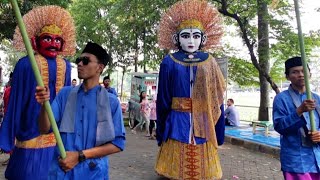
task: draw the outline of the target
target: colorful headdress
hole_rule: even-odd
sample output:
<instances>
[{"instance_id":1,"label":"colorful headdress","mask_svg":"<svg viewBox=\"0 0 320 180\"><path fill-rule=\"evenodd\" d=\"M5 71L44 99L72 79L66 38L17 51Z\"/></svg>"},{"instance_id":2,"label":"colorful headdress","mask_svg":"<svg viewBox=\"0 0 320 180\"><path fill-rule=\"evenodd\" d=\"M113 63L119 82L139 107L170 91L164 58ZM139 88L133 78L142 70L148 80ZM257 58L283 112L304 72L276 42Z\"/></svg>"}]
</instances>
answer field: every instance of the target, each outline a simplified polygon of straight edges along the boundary
<instances>
[{"instance_id":1,"label":"colorful headdress","mask_svg":"<svg viewBox=\"0 0 320 180\"><path fill-rule=\"evenodd\" d=\"M63 56L70 56L75 54L76 48L75 28L73 19L72 18L68 11L58 6L51 5L49 6L43 6L37 7L33 9L23 16L23 20L26 26L26 30L28 34L29 38L36 36L38 36L43 33L48 33L57 35L61 35L61 36L64 41L63 49L59 54ZM19 27L16 27L13 42L15 48L20 51L24 51L25 47L20 31Z\"/></svg>"},{"instance_id":2,"label":"colorful headdress","mask_svg":"<svg viewBox=\"0 0 320 180\"><path fill-rule=\"evenodd\" d=\"M203 45L203 49L213 49L217 47L219 43L223 33L222 31L221 20L219 16L219 13L214 6L210 4L206 1L198 0L184 0L178 2L171 7L161 18L159 30L158 35L158 43L160 48L167 49L177 49L177 47L172 40L172 36L177 33L184 29L189 28L196 28L202 31L207 37L207 42Z\"/></svg>"}]
</instances>

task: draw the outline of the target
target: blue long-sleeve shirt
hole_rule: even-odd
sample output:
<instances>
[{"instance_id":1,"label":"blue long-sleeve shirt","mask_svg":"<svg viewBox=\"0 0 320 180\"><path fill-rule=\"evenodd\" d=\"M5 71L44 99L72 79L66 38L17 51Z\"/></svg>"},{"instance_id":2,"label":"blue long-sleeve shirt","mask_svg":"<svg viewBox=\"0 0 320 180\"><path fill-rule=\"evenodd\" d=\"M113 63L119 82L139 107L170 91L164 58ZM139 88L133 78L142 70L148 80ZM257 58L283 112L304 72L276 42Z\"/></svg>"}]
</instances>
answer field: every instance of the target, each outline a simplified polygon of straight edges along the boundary
<instances>
[{"instance_id":1,"label":"blue long-sleeve shirt","mask_svg":"<svg viewBox=\"0 0 320 180\"><path fill-rule=\"evenodd\" d=\"M282 171L288 172L299 173L319 173L320 161L320 148L318 144L314 144L310 147L302 146L303 142L301 136L301 128L306 127L310 129L309 117L308 113L304 113L304 115L307 119L305 120L303 116L299 116L296 111L297 107L295 107L294 103L290 94L288 90L286 90L277 95L274 100L273 105L273 117L274 129L281 135L280 139L281 149L280 155L281 167ZM298 92L294 91L299 98L300 103L301 102L306 99L306 93L300 94ZM319 132L319 114L314 110L315 117L316 127ZM320 98L317 94L313 94L313 98L314 98L318 106L320 106Z\"/></svg>"},{"instance_id":2,"label":"blue long-sleeve shirt","mask_svg":"<svg viewBox=\"0 0 320 180\"><path fill-rule=\"evenodd\" d=\"M95 147L96 139L97 117L97 92L101 86L97 86L84 93L82 86L78 91L77 98L75 118L75 133L60 133L66 151L78 151ZM108 157L89 159L76 165L72 170L66 173L59 167L58 160L59 153L57 148L51 165L49 175L49 179L108 179ZM123 150L125 146L125 131L120 104L116 96L108 92L115 134L115 138L111 143ZM66 87L61 90L52 104L52 109L58 126L59 128L61 122L68 97L68 96L73 87ZM96 165L92 168L92 163Z\"/></svg>"}]
</instances>

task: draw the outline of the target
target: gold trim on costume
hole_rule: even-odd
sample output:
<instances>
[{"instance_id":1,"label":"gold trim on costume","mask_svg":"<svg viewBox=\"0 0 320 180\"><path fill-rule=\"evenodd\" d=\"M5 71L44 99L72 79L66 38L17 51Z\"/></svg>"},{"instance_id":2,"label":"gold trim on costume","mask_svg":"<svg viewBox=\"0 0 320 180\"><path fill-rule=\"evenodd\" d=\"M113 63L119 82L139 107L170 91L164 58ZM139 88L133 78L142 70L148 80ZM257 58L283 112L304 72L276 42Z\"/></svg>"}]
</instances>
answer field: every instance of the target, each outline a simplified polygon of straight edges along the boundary
<instances>
[{"instance_id":1,"label":"gold trim on costume","mask_svg":"<svg viewBox=\"0 0 320 180\"><path fill-rule=\"evenodd\" d=\"M171 54L169 54L172 60L175 62L184 66L195 66L202 65L208 62L206 61L211 58L213 57L209 54L208 58L203 61L199 62L195 62L189 63L184 62L177 59ZM193 60L188 60L191 61ZM197 58L196 60L198 60Z\"/></svg>"},{"instance_id":2,"label":"gold trim on costume","mask_svg":"<svg viewBox=\"0 0 320 180\"><path fill-rule=\"evenodd\" d=\"M19 148L30 149L36 149L43 148L52 147L56 146L56 141L55 137L53 133L48 134L42 135L41 135L35 138L25 141L16 141L16 145L15 146Z\"/></svg>"},{"instance_id":3,"label":"gold trim on costume","mask_svg":"<svg viewBox=\"0 0 320 180\"><path fill-rule=\"evenodd\" d=\"M64 59L62 57L58 56L56 60L57 66L57 70L56 75L57 73L56 82L56 93L58 93L63 86L64 88L65 81L66 67L66 63Z\"/></svg>"},{"instance_id":4,"label":"gold trim on costume","mask_svg":"<svg viewBox=\"0 0 320 180\"><path fill-rule=\"evenodd\" d=\"M191 113L192 111L192 99L190 98L177 97L173 97L172 100L172 104L171 106L172 110L183 112L187 112Z\"/></svg>"},{"instance_id":5,"label":"gold trim on costume","mask_svg":"<svg viewBox=\"0 0 320 180\"><path fill-rule=\"evenodd\" d=\"M64 86L65 82L66 64L64 59L59 56L56 59L57 72L56 73L57 77L56 78L56 93L58 93L60 89ZM45 86L48 86L49 82L49 69L47 60L42 56L40 54L36 54L35 57L39 70Z\"/></svg>"}]
</instances>

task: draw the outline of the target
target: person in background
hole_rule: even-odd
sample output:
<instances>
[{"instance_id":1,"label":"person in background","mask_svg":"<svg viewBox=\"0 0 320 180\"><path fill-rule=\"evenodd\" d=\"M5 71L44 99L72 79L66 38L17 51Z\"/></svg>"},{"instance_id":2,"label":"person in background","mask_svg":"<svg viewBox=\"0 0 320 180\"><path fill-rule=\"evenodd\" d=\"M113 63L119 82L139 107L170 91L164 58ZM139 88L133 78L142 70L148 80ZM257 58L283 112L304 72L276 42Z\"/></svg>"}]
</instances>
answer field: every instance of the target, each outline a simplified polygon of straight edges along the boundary
<instances>
[{"instance_id":1,"label":"person in background","mask_svg":"<svg viewBox=\"0 0 320 180\"><path fill-rule=\"evenodd\" d=\"M222 73L214 57L204 50L209 49L213 51L218 47L223 33L221 21L218 10L211 4L206 1L194 0L183 0L176 3L172 6L162 15L159 28L158 39L159 47L169 51L176 50L176 51L165 56L160 65L157 101L157 121L156 136L158 145L160 148L155 167L157 173L169 179L221 179L222 173L218 152L218 147L222 142L224 134L216 131L224 129L223 96L225 89L225 81Z\"/></svg>"},{"instance_id":2,"label":"person in background","mask_svg":"<svg viewBox=\"0 0 320 180\"><path fill-rule=\"evenodd\" d=\"M61 160L57 147L50 167L48 179L55 180L67 179L82 180L98 180L102 179L109 180L109 170L108 156L124 150L125 144L125 132L120 103L116 96L107 92L99 83L99 77L110 60L106 50L96 43L88 42L79 58L76 59L79 79L83 79L83 83L79 86L73 87L64 87L59 93L52 104L52 110L60 132L62 141L66 150L66 158ZM36 100L41 106L41 112L39 116L39 125L41 133L45 134L50 132L50 123L46 112L43 106L43 102L49 99L50 92L44 87L37 86Z\"/></svg>"},{"instance_id":3,"label":"person in background","mask_svg":"<svg viewBox=\"0 0 320 180\"><path fill-rule=\"evenodd\" d=\"M130 131L134 134L136 134L136 129L139 127L143 127L144 124L146 128L146 137L150 137L149 129L150 119L149 121L150 112L150 108L146 93L145 91L141 91L140 95L140 99L139 104L140 102L140 120L139 124L138 124Z\"/></svg>"},{"instance_id":4,"label":"person in background","mask_svg":"<svg viewBox=\"0 0 320 180\"><path fill-rule=\"evenodd\" d=\"M232 99L228 99L227 102L227 106L228 106L225 111L225 124L229 126L239 126L240 124L239 113L235 106L234 105L234 100Z\"/></svg>"},{"instance_id":5,"label":"person in background","mask_svg":"<svg viewBox=\"0 0 320 180\"><path fill-rule=\"evenodd\" d=\"M9 80L6 87L4 91L3 98L3 115L4 115L2 120L3 122L4 117L6 114L8 108L9 100L11 89L11 85L13 73L11 72L9 76ZM1 163L3 166L7 165L10 159L10 157ZM11 157L12 151L12 150L7 153L8 155L9 153ZM2 122L1 123L2 125Z\"/></svg>"},{"instance_id":6,"label":"person in background","mask_svg":"<svg viewBox=\"0 0 320 180\"><path fill-rule=\"evenodd\" d=\"M285 61L285 73L286 77L291 83L288 89L276 95L273 104L273 122L274 128L280 135L280 156L281 168L285 180L320 180L320 126L319 122L320 116L319 108L320 106L320 96L315 93L311 93L313 98L309 100L307 99L306 88L304 78L304 69L302 65L301 57L293 57ZM315 125L315 131L311 133L311 127L309 113L311 110L314 115ZM310 70L308 66L308 74L310 77Z\"/></svg>"},{"instance_id":7,"label":"person in background","mask_svg":"<svg viewBox=\"0 0 320 180\"><path fill-rule=\"evenodd\" d=\"M76 79L72 79L72 87L75 87L77 84L77 80Z\"/></svg>"},{"instance_id":8,"label":"person in background","mask_svg":"<svg viewBox=\"0 0 320 180\"><path fill-rule=\"evenodd\" d=\"M56 141L53 133L44 134L40 134L37 120L41 107L37 102L34 96L37 84L30 62L29 57L25 56L18 61L14 69L12 78L9 102L6 111L4 119L0 129L0 148L7 152L13 150L4 176L8 179L13 179L17 180L26 179L40 180L47 179L49 166L56 146ZM58 6L51 5L49 6L39 6L33 9L23 16L23 21L25 22L28 35L30 38L35 55L36 64L38 67L44 84L50 88L50 102L52 102L56 95L62 87L71 85L71 65L69 61L63 58L63 56L71 56L75 54L75 28L73 20L68 11ZM19 28L17 27L14 35L13 42L15 49L16 49L24 52L25 48Z\"/></svg>"},{"instance_id":9,"label":"person in background","mask_svg":"<svg viewBox=\"0 0 320 180\"><path fill-rule=\"evenodd\" d=\"M105 88L106 88L108 92L113 94L118 97L118 95L114 87L113 89L110 85L111 81L109 76L105 76L103 79L103 83Z\"/></svg>"},{"instance_id":10,"label":"person in background","mask_svg":"<svg viewBox=\"0 0 320 180\"><path fill-rule=\"evenodd\" d=\"M11 85L13 73L11 72L9 76L9 80L6 87L4 91L3 98L4 107L3 105L4 111L4 115L7 111L8 105L9 104L9 100L11 89Z\"/></svg>"},{"instance_id":11,"label":"person in background","mask_svg":"<svg viewBox=\"0 0 320 180\"><path fill-rule=\"evenodd\" d=\"M157 117L156 112L156 101L155 96L150 104L150 123L149 127L150 139L156 139L156 134L154 130L156 127L156 121Z\"/></svg>"},{"instance_id":12,"label":"person in background","mask_svg":"<svg viewBox=\"0 0 320 180\"><path fill-rule=\"evenodd\" d=\"M3 105L4 107L3 98L3 94L4 93L0 92L0 125L1 125L4 115L4 108Z\"/></svg>"}]
</instances>

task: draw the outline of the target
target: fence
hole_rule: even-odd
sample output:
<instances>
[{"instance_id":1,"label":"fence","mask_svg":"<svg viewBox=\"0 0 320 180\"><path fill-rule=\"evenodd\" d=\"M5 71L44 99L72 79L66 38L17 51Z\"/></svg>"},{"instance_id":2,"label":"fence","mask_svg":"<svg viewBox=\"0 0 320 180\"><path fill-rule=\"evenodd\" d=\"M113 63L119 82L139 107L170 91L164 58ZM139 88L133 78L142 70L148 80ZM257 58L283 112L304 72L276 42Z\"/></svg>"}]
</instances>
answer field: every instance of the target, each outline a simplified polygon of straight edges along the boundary
<instances>
[{"instance_id":1,"label":"fence","mask_svg":"<svg viewBox=\"0 0 320 180\"><path fill-rule=\"evenodd\" d=\"M241 105L237 105L236 107L239 113L240 122L241 121L249 122L256 121L258 120L259 107L257 106L251 106ZM272 107L268 107L268 113L269 121L272 121Z\"/></svg>"}]
</instances>

